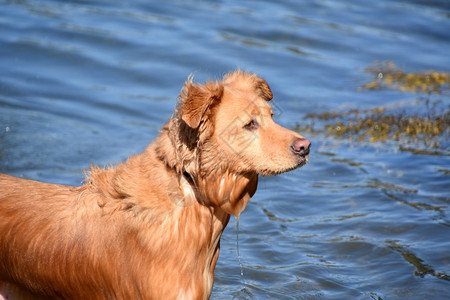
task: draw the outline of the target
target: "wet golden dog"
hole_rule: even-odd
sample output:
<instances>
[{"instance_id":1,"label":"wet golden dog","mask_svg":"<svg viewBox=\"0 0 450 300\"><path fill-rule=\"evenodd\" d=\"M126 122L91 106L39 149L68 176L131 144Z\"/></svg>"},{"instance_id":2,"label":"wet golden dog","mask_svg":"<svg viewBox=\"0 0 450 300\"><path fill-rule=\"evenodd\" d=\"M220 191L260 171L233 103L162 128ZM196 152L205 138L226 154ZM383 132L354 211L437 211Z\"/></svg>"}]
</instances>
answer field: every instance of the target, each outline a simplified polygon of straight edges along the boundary
<instances>
[{"instance_id":1,"label":"wet golden dog","mask_svg":"<svg viewBox=\"0 0 450 300\"><path fill-rule=\"evenodd\" d=\"M266 82L255 75L237 71L225 76L222 82L209 82L204 85L194 84L190 78L183 87L175 114L162 129L160 135L142 154L131 157L124 163L108 169L92 168L83 186L73 187L43 183L0 175L0 298L9 299L204 299L209 297L213 284L214 269L219 255L220 237L231 215L239 216L257 189L258 174L273 175L298 168L308 161L310 142L298 134L274 123L270 103L273 94Z\"/></svg>"}]
</instances>

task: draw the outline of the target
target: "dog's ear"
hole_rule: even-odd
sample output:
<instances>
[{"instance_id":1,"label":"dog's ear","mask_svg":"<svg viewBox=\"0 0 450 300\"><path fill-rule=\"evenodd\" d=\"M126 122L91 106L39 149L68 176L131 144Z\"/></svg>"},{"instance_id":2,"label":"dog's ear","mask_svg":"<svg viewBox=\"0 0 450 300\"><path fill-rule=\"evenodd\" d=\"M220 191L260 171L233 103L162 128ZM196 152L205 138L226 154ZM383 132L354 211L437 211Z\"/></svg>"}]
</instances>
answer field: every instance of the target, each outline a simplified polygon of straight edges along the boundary
<instances>
[{"instance_id":1,"label":"dog's ear","mask_svg":"<svg viewBox=\"0 0 450 300\"><path fill-rule=\"evenodd\" d=\"M213 105L218 103L222 97L224 88L222 84L211 81L203 85L192 83L192 79L188 79L184 86L180 96L181 103L178 112L184 122L191 128L198 128L202 119L205 115L206 111Z\"/></svg>"},{"instance_id":2,"label":"dog's ear","mask_svg":"<svg viewBox=\"0 0 450 300\"><path fill-rule=\"evenodd\" d=\"M264 79L258 78L256 81L255 85L256 85L255 87L260 96L265 100L268 101L272 100L273 96L272 92L266 81Z\"/></svg>"}]
</instances>

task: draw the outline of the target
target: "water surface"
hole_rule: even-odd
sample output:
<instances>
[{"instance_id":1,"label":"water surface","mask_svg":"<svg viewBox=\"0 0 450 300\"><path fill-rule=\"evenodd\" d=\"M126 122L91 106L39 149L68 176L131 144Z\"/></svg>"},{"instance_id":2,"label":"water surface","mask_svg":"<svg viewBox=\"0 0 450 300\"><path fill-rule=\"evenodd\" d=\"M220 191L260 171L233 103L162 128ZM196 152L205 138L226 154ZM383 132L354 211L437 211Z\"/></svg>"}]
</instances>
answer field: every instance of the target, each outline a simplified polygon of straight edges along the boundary
<instances>
[{"instance_id":1,"label":"water surface","mask_svg":"<svg viewBox=\"0 0 450 300\"><path fill-rule=\"evenodd\" d=\"M222 1L8 1L0 0L0 172L42 181L79 186L90 164L116 163L142 151L158 134L158 130L171 114L184 80L192 73L198 81L218 78L236 68L256 72L269 83L275 95L276 121L292 130L307 121L304 117L309 113L380 107L404 107L405 114L413 110L417 99L435 101L446 111L450 102L448 89L439 94L426 95L390 89L372 91L357 89L372 80L372 75L363 70L377 61L390 61L408 73L428 70L450 72L450 6L448 1ZM236 249L236 221L232 220L224 233L212 299L446 299L450 290L449 149L448 134L440 138L440 156L401 151L397 141L370 143L351 141L324 134L310 135L313 146L309 164L299 170L278 176L261 178L258 191L240 218L239 246L243 276Z\"/></svg>"}]
</instances>

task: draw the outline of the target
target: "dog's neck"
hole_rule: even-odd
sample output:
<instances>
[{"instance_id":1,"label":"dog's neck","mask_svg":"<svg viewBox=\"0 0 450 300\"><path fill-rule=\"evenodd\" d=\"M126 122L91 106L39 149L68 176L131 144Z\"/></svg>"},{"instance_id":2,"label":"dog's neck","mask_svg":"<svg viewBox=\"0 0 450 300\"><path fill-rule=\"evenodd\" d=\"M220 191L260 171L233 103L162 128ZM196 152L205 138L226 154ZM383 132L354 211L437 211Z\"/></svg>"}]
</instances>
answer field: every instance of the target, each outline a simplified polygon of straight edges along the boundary
<instances>
[{"instance_id":1,"label":"dog's neck","mask_svg":"<svg viewBox=\"0 0 450 300\"><path fill-rule=\"evenodd\" d=\"M207 294L211 291L215 266L218 258L222 233L229 221L230 215L239 216L256 190L258 178L256 174L241 174L218 170L202 176L194 173L180 172L160 159L153 143L142 154L129 158L127 162L106 170L93 168L85 188L102 197L95 197L104 214L116 215L118 214L130 217L136 221L139 245L150 248L152 253L164 253L168 256L174 256L166 262L173 262L174 266L164 266L164 268L178 270L180 266L178 254L174 249L184 249L184 253L191 253L193 257L185 255L185 260L181 265L185 273L194 274L191 277L202 282L194 283L193 279L185 284L187 290L196 284L203 285ZM178 244L176 248L168 246L174 243ZM161 184L166 185L162 189ZM150 264L156 264L153 260Z\"/></svg>"},{"instance_id":2,"label":"dog's neck","mask_svg":"<svg viewBox=\"0 0 450 300\"><path fill-rule=\"evenodd\" d=\"M250 199L256 191L258 178L256 174L252 174L246 173L242 174L230 173L219 174L217 171L204 177L198 176L193 176L184 171L181 177L181 182L188 183L194 191L198 202L204 205L215 207L222 210L228 214L234 215L235 217L239 217L240 213L244 210Z\"/></svg>"},{"instance_id":3,"label":"dog's neck","mask_svg":"<svg viewBox=\"0 0 450 300\"><path fill-rule=\"evenodd\" d=\"M196 181L198 190L200 191L202 201L205 201L207 205L211 205L216 207L229 214L239 217L242 212L246 207L250 199L256 191L258 179L257 174L252 174L244 173L244 174L225 172L223 174L218 172L214 172L204 177L198 177Z\"/></svg>"},{"instance_id":4,"label":"dog's neck","mask_svg":"<svg viewBox=\"0 0 450 300\"><path fill-rule=\"evenodd\" d=\"M227 166L222 165L223 160L219 157L217 158L218 162L212 165L212 159L207 159L208 163L203 165L200 159L201 154L197 152L197 149L189 147L171 135L178 127L172 124L178 124L171 119L163 128L160 135L151 148L162 163L168 168L182 177L191 184L196 193L197 201L204 205L211 206L221 209L227 213L238 217L256 191L258 179L258 175L254 173L234 171ZM209 149L209 156L218 149ZM218 157L222 153L216 153ZM176 154L177 150L181 153Z\"/></svg>"}]
</instances>

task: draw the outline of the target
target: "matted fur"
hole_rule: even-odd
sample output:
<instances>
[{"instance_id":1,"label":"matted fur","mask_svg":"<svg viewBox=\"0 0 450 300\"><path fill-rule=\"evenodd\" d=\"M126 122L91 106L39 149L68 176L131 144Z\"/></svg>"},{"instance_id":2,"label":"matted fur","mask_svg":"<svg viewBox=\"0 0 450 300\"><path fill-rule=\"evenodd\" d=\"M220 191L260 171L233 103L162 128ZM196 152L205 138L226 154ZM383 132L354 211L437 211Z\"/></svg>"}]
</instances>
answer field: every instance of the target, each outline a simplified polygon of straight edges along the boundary
<instances>
[{"instance_id":1,"label":"matted fur","mask_svg":"<svg viewBox=\"0 0 450 300\"><path fill-rule=\"evenodd\" d=\"M129 158L126 162L106 169L92 167L84 185L73 187L44 183L0 175L0 299L94 299L207 299L211 293L215 267L219 253L221 235L231 215L239 216L257 189L258 174L270 175L288 171L307 163L310 143L299 135L274 123L269 102L272 98L272 92L264 80L253 74L237 71L227 75L219 82L210 81L204 85L194 83L190 77L182 89L174 115L161 130L160 135L143 153Z\"/></svg>"}]
</instances>

